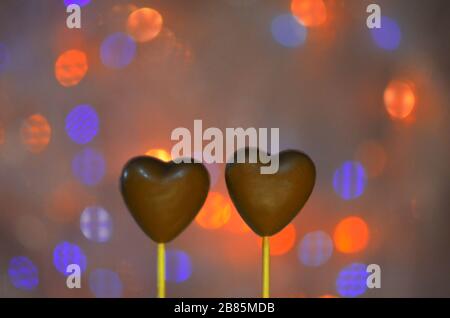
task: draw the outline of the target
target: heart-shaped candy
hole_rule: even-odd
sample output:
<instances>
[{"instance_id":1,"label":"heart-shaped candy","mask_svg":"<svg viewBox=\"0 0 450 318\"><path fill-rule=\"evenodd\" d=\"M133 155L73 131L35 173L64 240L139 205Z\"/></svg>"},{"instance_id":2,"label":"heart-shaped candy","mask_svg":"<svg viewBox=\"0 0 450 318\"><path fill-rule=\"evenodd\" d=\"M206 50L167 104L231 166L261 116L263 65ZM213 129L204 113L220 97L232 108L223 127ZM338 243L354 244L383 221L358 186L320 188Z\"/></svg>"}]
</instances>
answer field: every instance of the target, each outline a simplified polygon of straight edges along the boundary
<instances>
[{"instance_id":1,"label":"heart-shaped candy","mask_svg":"<svg viewBox=\"0 0 450 318\"><path fill-rule=\"evenodd\" d=\"M316 172L314 163L306 154L293 150L284 151L278 154L279 168L275 174L261 174L261 167L265 166L258 155L256 163L249 163L250 151L259 151L246 148L235 153L233 163L228 163L226 167L226 183L231 198L240 215L252 230L260 236L271 236L277 233L290 223L302 208L312 193L315 182ZM245 150L245 163L236 163L237 153Z\"/></svg>"},{"instance_id":2,"label":"heart-shaped candy","mask_svg":"<svg viewBox=\"0 0 450 318\"><path fill-rule=\"evenodd\" d=\"M164 162L153 157L144 156L131 159L124 167L121 177L121 190L125 203L133 217L143 231L154 241L158 243L167 243L179 235L193 220L205 202L209 188L209 175L207 169L200 163L184 163Z\"/></svg>"}]
</instances>

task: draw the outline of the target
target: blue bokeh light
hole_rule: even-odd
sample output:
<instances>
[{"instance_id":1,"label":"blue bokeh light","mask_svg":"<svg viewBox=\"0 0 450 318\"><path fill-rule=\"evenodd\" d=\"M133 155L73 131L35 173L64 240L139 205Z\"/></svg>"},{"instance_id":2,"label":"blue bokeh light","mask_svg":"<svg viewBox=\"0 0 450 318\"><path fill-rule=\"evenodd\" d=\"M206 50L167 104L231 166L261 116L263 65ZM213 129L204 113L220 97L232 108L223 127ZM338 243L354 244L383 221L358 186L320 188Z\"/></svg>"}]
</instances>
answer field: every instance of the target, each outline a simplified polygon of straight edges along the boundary
<instances>
[{"instance_id":1,"label":"blue bokeh light","mask_svg":"<svg viewBox=\"0 0 450 318\"><path fill-rule=\"evenodd\" d=\"M111 238L112 232L112 220L108 212L104 208L97 206L90 206L85 208L80 218L80 227L83 234L87 239L97 242L101 243L106 242Z\"/></svg>"},{"instance_id":2,"label":"blue bokeh light","mask_svg":"<svg viewBox=\"0 0 450 318\"><path fill-rule=\"evenodd\" d=\"M285 14L277 16L273 20L271 26L271 30L273 38L280 44L286 47L293 48L297 47L301 45L306 41L307 33L307 29L300 23L296 17L291 14Z\"/></svg>"},{"instance_id":3,"label":"blue bokeh light","mask_svg":"<svg viewBox=\"0 0 450 318\"><path fill-rule=\"evenodd\" d=\"M396 21L388 17L382 16L381 21L381 28L379 29L374 28L370 30L372 38L377 46L382 49L390 51L396 50L400 45L402 36L400 28Z\"/></svg>"},{"instance_id":4,"label":"blue bokeh light","mask_svg":"<svg viewBox=\"0 0 450 318\"><path fill-rule=\"evenodd\" d=\"M8 269L8 274L10 281L15 288L29 291L33 290L38 286L39 282L39 277L37 268L30 259L26 257L22 256L18 257L11 258Z\"/></svg>"},{"instance_id":5,"label":"blue bokeh light","mask_svg":"<svg viewBox=\"0 0 450 318\"><path fill-rule=\"evenodd\" d=\"M104 65L111 68L116 69L124 68L129 65L132 61L135 55L136 51L136 44L133 39L129 36L123 33L114 33L106 38L103 42L101 46L100 53L101 59Z\"/></svg>"},{"instance_id":6,"label":"blue bokeh light","mask_svg":"<svg viewBox=\"0 0 450 318\"><path fill-rule=\"evenodd\" d=\"M65 128L68 135L75 143L80 144L86 144L90 142L97 135L99 128L99 119L97 114L94 108L88 105L79 105L72 109L70 113L67 115Z\"/></svg>"},{"instance_id":7,"label":"blue bokeh light","mask_svg":"<svg viewBox=\"0 0 450 318\"><path fill-rule=\"evenodd\" d=\"M81 7L83 7L87 5L92 1L90 0L64 0L64 4L66 7L72 4L76 4L80 6Z\"/></svg>"},{"instance_id":8,"label":"blue bokeh light","mask_svg":"<svg viewBox=\"0 0 450 318\"><path fill-rule=\"evenodd\" d=\"M72 170L74 175L79 181L85 185L90 186L94 186L101 182L106 171L106 164L103 155L98 151L90 148L86 148L76 155L72 162Z\"/></svg>"},{"instance_id":9,"label":"blue bokeh light","mask_svg":"<svg viewBox=\"0 0 450 318\"><path fill-rule=\"evenodd\" d=\"M302 263L306 266L313 267L321 266L329 260L332 255L333 251L333 242L329 235L322 231L317 231L308 233L304 236L299 246L299 258Z\"/></svg>"},{"instance_id":10,"label":"blue bokeh light","mask_svg":"<svg viewBox=\"0 0 450 318\"><path fill-rule=\"evenodd\" d=\"M87 265L87 259L85 254L83 250L78 246L69 242L63 241L56 246L53 253L53 261L54 265L58 271L66 276L70 274L66 272L68 265L73 264L77 264L80 268L81 272L85 272Z\"/></svg>"},{"instance_id":11,"label":"blue bokeh light","mask_svg":"<svg viewBox=\"0 0 450 318\"><path fill-rule=\"evenodd\" d=\"M180 283L185 281L189 279L192 273L192 265L191 260L189 256L186 252L179 250L168 250L166 253L166 279L171 282Z\"/></svg>"},{"instance_id":12,"label":"blue bokeh light","mask_svg":"<svg viewBox=\"0 0 450 318\"><path fill-rule=\"evenodd\" d=\"M11 55L9 50L7 46L2 43L0 43L0 73L7 71L11 61Z\"/></svg>"},{"instance_id":13,"label":"blue bokeh light","mask_svg":"<svg viewBox=\"0 0 450 318\"><path fill-rule=\"evenodd\" d=\"M367 265L359 263L353 263L346 267L341 270L338 275L336 282L336 288L338 293L343 297L356 297L361 295L365 293L367 289L367 278L369 274L366 272Z\"/></svg>"},{"instance_id":14,"label":"blue bokeh light","mask_svg":"<svg viewBox=\"0 0 450 318\"><path fill-rule=\"evenodd\" d=\"M123 290L123 285L121 280L119 276L116 272L106 269L96 269L90 273L89 278L89 287L92 293L98 298L121 298Z\"/></svg>"},{"instance_id":15,"label":"blue bokeh light","mask_svg":"<svg viewBox=\"0 0 450 318\"><path fill-rule=\"evenodd\" d=\"M362 195L365 189L367 178L366 172L364 168L361 163L354 161L345 161L343 165L336 170L334 174L333 181L333 185L335 192L339 195L345 200L349 200L354 199Z\"/></svg>"}]
</instances>

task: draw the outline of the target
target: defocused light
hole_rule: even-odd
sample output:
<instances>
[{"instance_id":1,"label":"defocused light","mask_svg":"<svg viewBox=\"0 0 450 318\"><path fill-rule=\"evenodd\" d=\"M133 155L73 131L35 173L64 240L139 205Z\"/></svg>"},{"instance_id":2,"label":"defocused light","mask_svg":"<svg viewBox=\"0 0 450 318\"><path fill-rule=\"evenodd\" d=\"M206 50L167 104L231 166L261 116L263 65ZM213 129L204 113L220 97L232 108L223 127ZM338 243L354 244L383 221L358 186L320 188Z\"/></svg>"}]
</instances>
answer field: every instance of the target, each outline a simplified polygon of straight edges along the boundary
<instances>
[{"instance_id":1,"label":"defocused light","mask_svg":"<svg viewBox=\"0 0 450 318\"><path fill-rule=\"evenodd\" d=\"M325 5L323 0L292 0L291 5L291 10L293 15L298 18L301 23L302 24L307 27L314 27L319 26L325 23L327 19L327 9Z\"/></svg>"},{"instance_id":2,"label":"defocused light","mask_svg":"<svg viewBox=\"0 0 450 318\"><path fill-rule=\"evenodd\" d=\"M208 229L217 229L223 226L229 221L231 213L231 205L229 201L221 194L217 192L210 192L203 207L195 219L196 223L202 227Z\"/></svg>"},{"instance_id":3,"label":"defocused light","mask_svg":"<svg viewBox=\"0 0 450 318\"><path fill-rule=\"evenodd\" d=\"M48 238L48 230L45 226L43 222L37 217L33 215L21 215L16 219L15 228L15 233L18 240L25 248L32 250L38 250L43 248L46 246Z\"/></svg>"},{"instance_id":4,"label":"defocused light","mask_svg":"<svg viewBox=\"0 0 450 318\"><path fill-rule=\"evenodd\" d=\"M369 239L369 230L367 225L365 221L359 217L348 217L339 222L335 229L334 234L334 240L335 246L337 250L343 253L355 253L359 252L363 250L367 247Z\"/></svg>"},{"instance_id":5,"label":"defocused light","mask_svg":"<svg viewBox=\"0 0 450 318\"><path fill-rule=\"evenodd\" d=\"M304 236L299 246L299 257L301 262L306 266L314 267L321 266L329 260L332 255L333 249L333 244L332 240L328 234L322 231L316 231L308 233Z\"/></svg>"},{"instance_id":6,"label":"defocused light","mask_svg":"<svg viewBox=\"0 0 450 318\"><path fill-rule=\"evenodd\" d=\"M147 154L145 155L150 156L156 158L165 162L168 162L172 160L170 153L163 149L151 149L145 153Z\"/></svg>"},{"instance_id":7,"label":"defocused light","mask_svg":"<svg viewBox=\"0 0 450 318\"><path fill-rule=\"evenodd\" d=\"M162 28L163 24L163 19L160 13L154 9L148 8L141 8L131 13L127 21L127 31L130 36L132 36L135 41L140 42L146 42L151 40L155 38L160 32Z\"/></svg>"},{"instance_id":8,"label":"defocused light","mask_svg":"<svg viewBox=\"0 0 450 318\"><path fill-rule=\"evenodd\" d=\"M94 108L88 105L79 105L74 108L66 117L66 124L65 126L66 132L73 141L78 144L86 144L90 142L97 135L99 128L99 121L98 116Z\"/></svg>"},{"instance_id":9,"label":"defocused light","mask_svg":"<svg viewBox=\"0 0 450 318\"><path fill-rule=\"evenodd\" d=\"M189 279L192 273L192 264L189 256L186 252L179 250L168 250L166 253L166 277L167 281L171 282L180 283L185 281Z\"/></svg>"},{"instance_id":10,"label":"defocused light","mask_svg":"<svg viewBox=\"0 0 450 318\"><path fill-rule=\"evenodd\" d=\"M367 265L358 263L354 263L342 269L338 275L336 282L336 287L337 291L341 296L346 297L356 297L364 294L367 289L367 280L368 274L366 271Z\"/></svg>"},{"instance_id":11,"label":"defocused light","mask_svg":"<svg viewBox=\"0 0 450 318\"><path fill-rule=\"evenodd\" d=\"M18 289L30 291L34 289L38 286L39 282L38 270L31 260L26 257L20 256L22 257L15 257L11 259L9 265L8 270L8 274L10 281L14 287Z\"/></svg>"},{"instance_id":12,"label":"defocused light","mask_svg":"<svg viewBox=\"0 0 450 318\"><path fill-rule=\"evenodd\" d=\"M366 184L367 179L365 170L361 163L354 161L345 161L343 165L336 170L334 174L333 181L333 185L335 192L339 195L345 200L349 200L354 199L362 195L364 191Z\"/></svg>"},{"instance_id":13,"label":"defocused light","mask_svg":"<svg viewBox=\"0 0 450 318\"><path fill-rule=\"evenodd\" d=\"M72 162L72 170L75 177L82 183L88 186L94 186L101 182L106 170L106 166L104 158L102 154L96 150L90 148L86 148L76 155Z\"/></svg>"},{"instance_id":14,"label":"defocused light","mask_svg":"<svg viewBox=\"0 0 450 318\"><path fill-rule=\"evenodd\" d=\"M225 229L233 233L237 234L241 234L250 232L251 230L236 210L232 204L233 203L230 203L231 209L231 213L229 221L226 225Z\"/></svg>"},{"instance_id":15,"label":"defocused light","mask_svg":"<svg viewBox=\"0 0 450 318\"><path fill-rule=\"evenodd\" d=\"M339 298L337 296L330 294L326 294L319 297L320 298Z\"/></svg>"},{"instance_id":16,"label":"defocused light","mask_svg":"<svg viewBox=\"0 0 450 318\"><path fill-rule=\"evenodd\" d=\"M104 208L97 206L90 206L85 209L82 214L80 218L80 227L83 234L86 238L100 243L107 242L110 238L112 234L112 220L108 212Z\"/></svg>"},{"instance_id":17,"label":"defocused light","mask_svg":"<svg viewBox=\"0 0 450 318\"><path fill-rule=\"evenodd\" d=\"M294 246L296 238L296 230L293 224L290 224L281 231L275 235L270 238L270 255L277 256L285 254L291 250ZM258 237L259 241L261 239Z\"/></svg>"},{"instance_id":18,"label":"defocused light","mask_svg":"<svg viewBox=\"0 0 450 318\"><path fill-rule=\"evenodd\" d=\"M375 141L366 141L359 145L355 155L355 159L362 163L362 164L366 169L368 177L375 177L380 176L386 166L387 156L383 146L379 143Z\"/></svg>"},{"instance_id":19,"label":"defocused light","mask_svg":"<svg viewBox=\"0 0 450 318\"><path fill-rule=\"evenodd\" d=\"M132 61L135 55L136 51L136 44L134 40L129 36L123 33L116 33L107 37L103 42L101 46L100 53L101 59L104 65L111 68L116 69L124 68L129 65Z\"/></svg>"},{"instance_id":20,"label":"defocused light","mask_svg":"<svg viewBox=\"0 0 450 318\"><path fill-rule=\"evenodd\" d=\"M66 272L68 265L73 264L77 264L80 268L81 272L85 272L87 265L87 261L86 256L83 250L78 246L74 244L67 242L60 242L55 248L53 254L53 263L58 271L66 276L70 274Z\"/></svg>"},{"instance_id":21,"label":"defocused light","mask_svg":"<svg viewBox=\"0 0 450 318\"><path fill-rule=\"evenodd\" d=\"M70 50L61 54L58 58L55 64L55 76L58 81L61 85L65 87L69 87L77 85L85 76L88 70L88 63L86 54L82 51L78 50Z\"/></svg>"},{"instance_id":22,"label":"defocused light","mask_svg":"<svg viewBox=\"0 0 450 318\"><path fill-rule=\"evenodd\" d=\"M47 200L47 203L45 207L45 212L51 220L60 223L68 223L78 219L85 206L96 202L95 197L76 181L70 181L57 186L52 192Z\"/></svg>"},{"instance_id":23,"label":"defocused light","mask_svg":"<svg viewBox=\"0 0 450 318\"><path fill-rule=\"evenodd\" d=\"M87 5L92 1L90 0L64 0L64 3L66 7L72 4L75 4L81 6L79 7L83 7Z\"/></svg>"},{"instance_id":24,"label":"defocused light","mask_svg":"<svg viewBox=\"0 0 450 318\"><path fill-rule=\"evenodd\" d=\"M284 14L276 17L272 20L271 30L273 38L280 44L286 47L293 48L297 47L303 44L306 40L307 32L304 26L300 24L296 18L290 14Z\"/></svg>"},{"instance_id":25,"label":"defocused light","mask_svg":"<svg viewBox=\"0 0 450 318\"><path fill-rule=\"evenodd\" d=\"M7 46L2 43L0 43L0 74L8 69L9 66L11 61L11 55L9 50Z\"/></svg>"},{"instance_id":26,"label":"defocused light","mask_svg":"<svg viewBox=\"0 0 450 318\"><path fill-rule=\"evenodd\" d=\"M384 101L386 109L391 117L395 119L403 119L410 115L413 110L415 106L416 99L415 94L413 90L409 84L405 82L395 80L391 81L385 90L384 95Z\"/></svg>"},{"instance_id":27,"label":"defocused light","mask_svg":"<svg viewBox=\"0 0 450 318\"><path fill-rule=\"evenodd\" d=\"M402 36L401 31L396 21L390 18L383 16L381 19L381 29L374 28L370 30L373 39L375 43L379 48L390 51L395 50L400 46Z\"/></svg>"},{"instance_id":28,"label":"defocused light","mask_svg":"<svg viewBox=\"0 0 450 318\"><path fill-rule=\"evenodd\" d=\"M39 114L34 114L26 119L22 125L21 130L21 135L22 141L29 151L33 153L38 153L43 151L48 145L50 141L51 137L51 128L46 118Z\"/></svg>"},{"instance_id":29,"label":"defocused light","mask_svg":"<svg viewBox=\"0 0 450 318\"><path fill-rule=\"evenodd\" d=\"M119 276L116 272L106 269L96 269L90 273L89 278L89 287L92 293L98 298L118 298L122 297L123 289L123 285L121 280Z\"/></svg>"}]
</instances>

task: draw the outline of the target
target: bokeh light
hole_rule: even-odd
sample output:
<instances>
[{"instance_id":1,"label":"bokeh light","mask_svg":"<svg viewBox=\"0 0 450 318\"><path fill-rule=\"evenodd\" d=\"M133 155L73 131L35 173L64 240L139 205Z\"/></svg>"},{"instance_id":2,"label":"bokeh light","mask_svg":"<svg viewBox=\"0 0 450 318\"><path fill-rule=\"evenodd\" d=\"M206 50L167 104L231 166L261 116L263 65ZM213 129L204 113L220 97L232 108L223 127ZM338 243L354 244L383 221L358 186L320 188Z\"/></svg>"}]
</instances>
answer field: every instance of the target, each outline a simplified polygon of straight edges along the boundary
<instances>
[{"instance_id":1,"label":"bokeh light","mask_svg":"<svg viewBox=\"0 0 450 318\"><path fill-rule=\"evenodd\" d=\"M307 31L304 26L300 24L298 20L293 15L289 14L284 14L278 16L273 19L271 27L272 36L277 42L283 46L291 48L297 47L301 45L305 42L307 35Z\"/></svg>"},{"instance_id":2,"label":"bokeh light","mask_svg":"<svg viewBox=\"0 0 450 318\"><path fill-rule=\"evenodd\" d=\"M53 252L53 263L55 267L58 271L66 276L70 274L66 272L68 266L72 264L77 264L80 268L81 272L85 272L87 265L87 259L85 254L83 250L78 246L74 244L65 241L58 244L55 248Z\"/></svg>"},{"instance_id":3,"label":"bokeh light","mask_svg":"<svg viewBox=\"0 0 450 318\"><path fill-rule=\"evenodd\" d=\"M335 171L333 179L333 185L335 192L345 200L349 200L357 198L363 194L366 185L367 179L366 173L364 168L360 162L354 161L346 161Z\"/></svg>"},{"instance_id":4,"label":"bokeh light","mask_svg":"<svg viewBox=\"0 0 450 318\"><path fill-rule=\"evenodd\" d=\"M126 34L122 33L114 33L106 38L103 42L101 46L100 52L100 56L103 64L109 68L118 69L123 68L129 65L132 61L136 53L136 43L131 37Z\"/></svg>"},{"instance_id":5,"label":"bokeh light","mask_svg":"<svg viewBox=\"0 0 450 318\"><path fill-rule=\"evenodd\" d=\"M360 162L365 168L368 177L371 178L381 175L385 168L387 160L387 155L385 150L383 146L378 142L373 140L369 140L364 142L359 145L355 154L355 159Z\"/></svg>"},{"instance_id":6,"label":"bokeh light","mask_svg":"<svg viewBox=\"0 0 450 318\"><path fill-rule=\"evenodd\" d=\"M66 7L72 4L75 4L81 6L79 7L83 7L87 5L92 1L90 0L64 0L64 3Z\"/></svg>"},{"instance_id":7,"label":"bokeh light","mask_svg":"<svg viewBox=\"0 0 450 318\"><path fill-rule=\"evenodd\" d=\"M159 148L157 149L151 149L146 152L145 155L153 157L161 160L165 162L169 162L172 160L171 155L169 152L164 149L159 149Z\"/></svg>"},{"instance_id":8,"label":"bokeh light","mask_svg":"<svg viewBox=\"0 0 450 318\"><path fill-rule=\"evenodd\" d=\"M289 224L281 231L270 238L270 255L275 256L279 256L287 253L294 247L296 239L296 230L294 224ZM259 236L258 238L259 242L260 240Z\"/></svg>"},{"instance_id":9,"label":"bokeh light","mask_svg":"<svg viewBox=\"0 0 450 318\"><path fill-rule=\"evenodd\" d=\"M361 217L352 216L344 219L338 223L335 229L333 237L335 246L337 250L343 253L355 253L359 252L363 250L367 247L369 240L369 229L366 223Z\"/></svg>"},{"instance_id":10,"label":"bokeh light","mask_svg":"<svg viewBox=\"0 0 450 318\"><path fill-rule=\"evenodd\" d=\"M225 227L225 229L235 234L241 234L248 233L252 230L250 228L245 222L237 211L232 203L230 201L231 209L231 213L230 218Z\"/></svg>"},{"instance_id":11,"label":"bokeh light","mask_svg":"<svg viewBox=\"0 0 450 318\"><path fill-rule=\"evenodd\" d=\"M59 223L69 223L78 219L85 206L93 204L96 200L93 194L81 184L74 180L59 184L55 188L49 195L46 201L45 212L48 217L53 221Z\"/></svg>"},{"instance_id":12,"label":"bokeh light","mask_svg":"<svg viewBox=\"0 0 450 318\"><path fill-rule=\"evenodd\" d=\"M15 257L10 260L8 270L8 275L11 283L14 287L18 289L30 291L35 289L39 283L39 277L37 268L30 259L26 257L21 256L19 257Z\"/></svg>"},{"instance_id":13,"label":"bokeh light","mask_svg":"<svg viewBox=\"0 0 450 318\"><path fill-rule=\"evenodd\" d=\"M86 148L79 153L75 156L72 162L72 170L75 177L83 184L89 186L94 186L101 182L105 174L106 170L106 165L105 160L102 154L98 151L91 148Z\"/></svg>"},{"instance_id":14,"label":"bokeh light","mask_svg":"<svg viewBox=\"0 0 450 318\"><path fill-rule=\"evenodd\" d=\"M51 137L52 130L46 118L39 114L34 114L27 118L23 123L21 129L21 138L23 143L30 152L35 153L39 153L43 151L48 145L50 141Z\"/></svg>"},{"instance_id":15,"label":"bokeh light","mask_svg":"<svg viewBox=\"0 0 450 318\"><path fill-rule=\"evenodd\" d=\"M373 39L376 45L380 48L388 51L392 51L397 49L400 45L402 36L400 28L396 21L392 19L382 15L381 22L381 29L374 28L370 30Z\"/></svg>"},{"instance_id":16,"label":"bokeh light","mask_svg":"<svg viewBox=\"0 0 450 318\"><path fill-rule=\"evenodd\" d=\"M339 294L343 297L356 297L361 295L365 293L367 289L367 280L368 274L366 271L367 266L365 264L357 263L353 263L344 268L340 271L336 280L336 289Z\"/></svg>"},{"instance_id":17,"label":"bokeh light","mask_svg":"<svg viewBox=\"0 0 450 318\"><path fill-rule=\"evenodd\" d=\"M69 87L77 85L85 76L88 70L88 62L86 54L82 51L78 50L70 50L61 54L56 61L55 66L55 76L58 81L61 85L65 87Z\"/></svg>"},{"instance_id":18,"label":"bokeh light","mask_svg":"<svg viewBox=\"0 0 450 318\"><path fill-rule=\"evenodd\" d=\"M299 245L299 258L302 263L306 266L312 267L316 267L320 266L324 264L329 260L332 255L333 251L333 242L329 235L322 231L314 231L316 232L311 232L305 235Z\"/></svg>"},{"instance_id":19,"label":"bokeh light","mask_svg":"<svg viewBox=\"0 0 450 318\"><path fill-rule=\"evenodd\" d=\"M225 225L229 221L231 213L231 205L229 201L225 196L218 192L210 192L203 207L196 217L195 220L197 224L206 229L217 229Z\"/></svg>"},{"instance_id":20,"label":"bokeh light","mask_svg":"<svg viewBox=\"0 0 450 318\"><path fill-rule=\"evenodd\" d=\"M14 228L17 240L26 248L32 250L37 250L45 248L48 242L48 230L45 225L41 220L41 219L34 215L21 215L16 218L16 222Z\"/></svg>"},{"instance_id":21,"label":"bokeh light","mask_svg":"<svg viewBox=\"0 0 450 318\"><path fill-rule=\"evenodd\" d=\"M11 56L10 52L8 48L5 44L1 43L0 44L0 74L6 71L7 71L11 61Z\"/></svg>"},{"instance_id":22,"label":"bokeh light","mask_svg":"<svg viewBox=\"0 0 450 318\"><path fill-rule=\"evenodd\" d=\"M321 25L325 23L327 19L327 9L323 0L292 0L291 5L291 11L294 16L299 20L301 24L307 27L316 27Z\"/></svg>"},{"instance_id":23,"label":"bokeh light","mask_svg":"<svg viewBox=\"0 0 450 318\"><path fill-rule=\"evenodd\" d=\"M392 80L388 85L384 92L384 102L386 109L390 116L394 119L404 119L409 116L415 107L416 99L415 93L411 86L407 83L402 81Z\"/></svg>"},{"instance_id":24,"label":"bokeh light","mask_svg":"<svg viewBox=\"0 0 450 318\"><path fill-rule=\"evenodd\" d=\"M103 269L99 268L101 269L96 269L89 274L89 287L92 293L98 298L118 298L122 297L123 289L123 285L119 275L115 272L108 269Z\"/></svg>"},{"instance_id":25,"label":"bokeh light","mask_svg":"<svg viewBox=\"0 0 450 318\"><path fill-rule=\"evenodd\" d=\"M80 144L86 144L90 142L97 135L99 128L99 119L97 114L94 108L89 105L80 105L73 108L66 118L65 128L68 135L75 143Z\"/></svg>"},{"instance_id":26,"label":"bokeh light","mask_svg":"<svg viewBox=\"0 0 450 318\"><path fill-rule=\"evenodd\" d=\"M80 218L80 227L83 234L87 239L97 242L101 243L106 242L111 238L112 232L112 220L110 215L103 207L97 206L90 206L85 208Z\"/></svg>"},{"instance_id":27,"label":"bokeh light","mask_svg":"<svg viewBox=\"0 0 450 318\"><path fill-rule=\"evenodd\" d=\"M160 33L163 26L163 19L160 13L154 9L148 8L141 8L131 13L128 18L127 23L127 32L135 41L140 42L146 42L154 39Z\"/></svg>"},{"instance_id":28,"label":"bokeh light","mask_svg":"<svg viewBox=\"0 0 450 318\"><path fill-rule=\"evenodd\" d=\"M192 273L192 264L191 260L189 256L186 252L179 250L168 250L166 253L166 277L167 281L171 282L180 283L185 281L189 279Z\"/></svg>"}]
</instances>

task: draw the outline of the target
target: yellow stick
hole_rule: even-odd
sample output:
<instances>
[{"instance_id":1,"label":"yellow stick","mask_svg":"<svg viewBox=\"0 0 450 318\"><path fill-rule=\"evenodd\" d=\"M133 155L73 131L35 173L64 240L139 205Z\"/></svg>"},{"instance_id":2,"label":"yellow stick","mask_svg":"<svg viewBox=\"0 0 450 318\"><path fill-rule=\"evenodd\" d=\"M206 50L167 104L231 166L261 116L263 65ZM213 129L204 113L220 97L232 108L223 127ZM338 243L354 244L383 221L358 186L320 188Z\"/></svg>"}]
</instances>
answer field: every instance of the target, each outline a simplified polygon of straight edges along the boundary
<instances>
[{"instance_id":1,"label":"yellow stick","mask_svg":"<svg viewBox=\"0 0 450 318\"><path fill-rule=\"evenodd\" d=\"M158 243L157 250L158 248L157 255L157 297L160 298L165 298L165 244L163 243Z\"/></svg>"},{"instance_id":2,"label":"yellow stick","mask_svg":"<svg viewBox=\"0 0 450 318\"><path fill-rule=\"evenodd\" d=\"M270 296L270 291L269 293L270 287L270 254L269 237L266 236L262 238L263 242L262 251L262 259L263 263L262 276L262 298L269 298Z\"/></svg>"}]
</instances>

